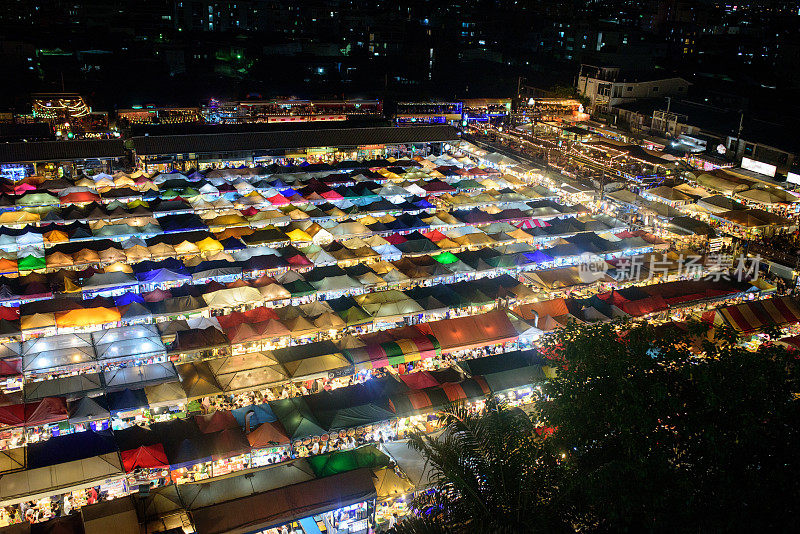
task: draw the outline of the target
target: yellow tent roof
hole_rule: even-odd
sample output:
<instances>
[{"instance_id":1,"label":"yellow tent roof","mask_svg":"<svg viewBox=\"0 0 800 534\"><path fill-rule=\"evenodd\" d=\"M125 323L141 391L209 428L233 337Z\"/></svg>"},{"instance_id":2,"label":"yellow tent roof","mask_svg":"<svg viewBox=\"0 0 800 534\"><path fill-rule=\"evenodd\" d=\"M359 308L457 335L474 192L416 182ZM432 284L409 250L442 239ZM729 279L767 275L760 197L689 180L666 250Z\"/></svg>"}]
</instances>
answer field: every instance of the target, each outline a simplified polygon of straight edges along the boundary
<instances>
[{"instance_id":1,"label":"yellow tent roof","mask_svg":"<svg viewBox=\"0 0 800 534\"><path fill-rule=\"evenodd\" d=\"M180 255L191 254L196 254L200 252L200 248L194 243L185 240L174 247L176 253Z\"/></svg>"},{"instance_id":2,"label":"yellow tent roof","mask_svg":"<svg viewBox=\"0 0 800 534\"><path fill-rule=\"evenodd\" d=\"M149 254L154 257L166 257L171 256L176 254L175 248L171 245L164 243L159 243L147 247Z\"/></svg>"},{"instance_id":3,"label":"yellow tent roof","mask_svg":"<svg viewBox=\"0 0 800 534\"><path fill-rule=\"evenodd\" d=\"M82 327L92 325L99 325L117 322L121 320L121 314L117 308L113 308L97 307L99 308L79 309L71 310L64 312L58 312L56 315L56 324L60 327Z\"/></svg>"},{"instance_id":4,"label":"yellow tent roof","mask_svg":"<svg viewBox=\"0 0 800 534\"><path fill-rule=\"evenodd\" d=\"M217 240L210 237L206 237L206 238L196 243L197 246L202 253L215 252L224 250L224 246Z\"/></svg>"},{"instance_id":5,"label":"yellow tent roof","mask_svg":"<svg viewBox=\"0 0 800 534\"><path fill-rule=\"evenodd\" d=\"M5 211L0 214L0 224L15 224L29 222L35 222L40 220L40 216L37 214L22 210L16 211Z\"/></svg>"},{"instance_id":6,"label":"yellow tent roof","mask_svg":"<svg viewBox=\"0 0 800 534\"><path fill-rule=\"evenodd\" d=\"M55 326L56 322L54 313L39 313L37 314L22 316L20 319L20 326L22 330L36 330Z\"/></svg>"},{"instance_id":7,"label":"yellow tent roof","mask_svg":"<svg viewBox=\"0 0 800 534\"><path fill-rule=\"evenodd\" d=\"M288 236L292 242L309 242L313 240L312 236L302 230L298 228L291 231L287 233L287 237Z\"/></svg>"},{"instance_id":8,"label":"yellow tent roof","mask_svg":"<svg viewBox=\"0 0 800 534\"><path fill-rule=\"evenodd\" d=\"M118 272L122 272L132 274L133 270L131 266L126 263L121 262L117 261L105 267L104 271L105 273Z\"/></svg>"}]
</instances>

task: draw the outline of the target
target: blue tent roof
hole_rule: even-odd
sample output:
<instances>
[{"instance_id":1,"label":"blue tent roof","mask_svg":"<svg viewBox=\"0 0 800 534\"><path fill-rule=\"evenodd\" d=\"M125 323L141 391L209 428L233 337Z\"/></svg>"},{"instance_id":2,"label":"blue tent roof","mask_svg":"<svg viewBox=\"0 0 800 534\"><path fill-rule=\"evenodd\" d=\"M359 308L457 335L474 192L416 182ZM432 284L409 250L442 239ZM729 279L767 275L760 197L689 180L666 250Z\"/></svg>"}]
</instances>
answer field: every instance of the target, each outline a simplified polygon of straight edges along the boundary
<instances>
[{"instance_id":1,"label":"blue tent roof","mask_svg":"<svg viewBox=\"0 0 800 534\"><path fill-rule=\"evenodd\" d=\"M237 422L244 428L246 423L246 416L248 412L253 412L250 418L250 427L253 429L266 422L273 422L277 420L277 418L273 412L269 404L265 403L263 404L246 406L233 410L232 413Z\"/></svg>"},{"instance_id":2,"label":"blue tent roof","mask_svg":"<svg viewBox=\"0 0 800 534\"><path fill-rule=\"evenodd\" d=\"M192 275L174 272L168 269L156 269L156 270L139 273L135 276L139 281L151 283L157 283L180 280L192 280Z\"/></svg>"},{"instance_id":3,"label":"blue tent roof","mask_svg":"<svg viewBox=\"0 0 800 534\"><path fill-rule=\"evenodd\" d=\"M554 261L554 258L543 252L539 250L533 251L535 252L524 253L524 256L530 261L537 264L541 263L545 263Z\"/></svg>"},{"instance_id":4,"label":"blue tent roof","mask_svg":"<svg viewBox=\"0 0 800 534\"><path fill-rule=\"evenodd\" d=\"M136 389L132 390L127 388L123 390L106 394L106 398L108 402L109 411L113 413L131 410L148 406L148 401L143 389Z\"/></svg>"},{"instance_id":5,"label":"blue tent roof","mask_svg":"<svg viewBox=\"0 0 800 534\"><path fill-rule=\"evenodd\" d=\"M117 445L110 430L96 432L90 430L52 438L48 440L30 444L27 448L27 468L32 469L50 466L93 457L117 451Z\"/></svg>"},{"instance_id":6,"label":"blue tent roof","mask_svg":"<svg viewBox=\"0 0 800 534\"><path fill-rule=\"evenodd\" d=\"M139 293L128 292L114 298L115 306L124 306L135 302L143 304L145 302L143 297Z\"/></svg>"}]
</instances>

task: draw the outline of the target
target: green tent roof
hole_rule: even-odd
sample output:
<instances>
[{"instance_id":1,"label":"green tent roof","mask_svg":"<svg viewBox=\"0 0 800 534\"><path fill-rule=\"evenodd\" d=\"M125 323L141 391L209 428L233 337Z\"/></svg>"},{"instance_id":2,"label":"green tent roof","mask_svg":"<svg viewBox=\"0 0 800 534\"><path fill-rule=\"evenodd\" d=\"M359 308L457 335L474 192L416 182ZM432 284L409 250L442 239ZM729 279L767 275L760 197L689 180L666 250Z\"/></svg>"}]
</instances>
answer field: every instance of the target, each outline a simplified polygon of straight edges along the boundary
<instances>
[{"instance_id":1,"label":"green tent roof","mask_svg":"<svg viewBox=\"0 0 800 534\"><path fill-rule=\"evenodd\" d=\"M473 179L464 179L453 185L459 190L478 189L484 190L487 188L481 184Z\"/></svg>"},{"instance_id":2,"label":"green tent roof","mask_svg":"<svg viewBox=\"0 0 800 534\"><path fill-rule=\"evenodd\" d=\"M307 282L303 280L297 280L295 281L289 282L282 284L285 289L290 292L293 297L308 295L316 292L316 289Z\"/></svg>"},{"instance_id":3,"label":"green tent roof","mask_svg":"<svg viewBox=\"0 0 800 534\"><path fill-rule=\"evenodd\" d=\"M289 436L293 440L327 433L319 424L305 401L302 397L295 397L293 398L276 400L269 403L275 415L281 423Z\"/></svg>"},{"instance_id":4,"label":"green tent roof","mask_svg":"<svg viewBox=\"0 0 800 534\"><path fill-rule=\"evenodd\" d=\"M329 476L365 467L370 468L384 467L389 465L389 457L380 451L373 445L369 445L360 448L351 450L339 451L327 454L309 457L308 461L312 469L317 477L322 477Z\"/></svg>"},{"instance_id":5,"label":"green tent roof","mask_svg":"<svg viewBox=\"0 0 800 534\"><path fill-rule=\"evenodd\" d=\"M442 252L442 253L432 256L432 258L441 264L447 265L459 261L459 260L455 255L450 252Z\"/></svg>"},{"instance_id":6,"label":"green tent roof","mask_svg":"<svg viewBox=\"0 0 800 534\"><path fill-rule=\"evenodd\" d=\"M361 307L353 306L350 308L337 312L338 314L345 322L349 326L363 323L371 320L371 316L364 311Z\"/></svg>"},{"instance_id":7,"label":"green tent roof","mask_svg":"<svg viewBox=\"0 0 800 534\"><path fill-rule=\"evenodd\" d=\"M46 263L45 258L42 258L31 255L25 257L18 260L18 268L20 271L27 270L31 270L42 269L46 267Z\"/></svg>"}]
</instances>

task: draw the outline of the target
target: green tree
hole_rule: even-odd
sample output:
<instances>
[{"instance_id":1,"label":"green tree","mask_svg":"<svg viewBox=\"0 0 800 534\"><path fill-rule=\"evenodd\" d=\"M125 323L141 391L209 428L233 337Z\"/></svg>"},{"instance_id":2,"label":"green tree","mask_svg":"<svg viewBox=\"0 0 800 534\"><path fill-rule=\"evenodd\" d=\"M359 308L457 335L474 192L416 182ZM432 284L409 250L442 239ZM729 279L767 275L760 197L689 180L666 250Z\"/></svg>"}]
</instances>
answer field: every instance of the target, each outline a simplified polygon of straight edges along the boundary
<instances>
[{"instance_id":1,"label":"green tree","mask_svg":"<svg viewBox=\"0 0 800 534\"><path fill-rule=\"evenodd\" d=\"M798 354L768 341L752 352L746 349L735 332L723 329L710 332L704 324L664 325L617 323L566 327L545 342L542 351L557 369L557 377L545 383L535 419L555 432L541 439L528 415L490 400L483 416L452 410L445 432L438 438L415 436L410 443L432 464L436 491L417 501L419 515L395 528L398 534L435 534L543 532L739 532L761 528L771 532L795 532L800 522L800 417Z\"/></svg>"},{"instance_id":2,"label":"green tree","mask_svg":"<svg viewBox=\"0 0 800 534\"><path fill-rule=\"evenodd\" d=\"M453 407L446 413L447 425L440 437L413 436L408 444L419 451L431 464L432 482L437 491L422 496L415 503L419 516L396 527L394 532L403 534L458 533L512 534L539 531L555 532L566 530L557 515L550 510L556 486L555 477L558 469L556 460L542 444L542 438L535 432L534 425L526 413L489 399L486 412L481 415L471 414L460 408Z\"/></svg>"},{"instance_id":3,"label":"green tree","mask_svg":"<svg viewBox=\"0 0 800 534\"><path fill-rule=\"evenodd\" d=\"M564 509L578 530L616 532L736 532L759 527L781 532L800 521L800 463L795 452L800 450L800 419L796 356L769 343L752 353L738 344L735 334L720 330L712 339L702 325L692 324L686 329L671 325L660 327L644 324L634 326L604 325L566 328L543 349L560 368L557 378L544 387L548 400L541 403L543 420L558 428L549 444L566 454L565 475L560 491L560 500L568 505Z\"/></svg>"}]
</instances>

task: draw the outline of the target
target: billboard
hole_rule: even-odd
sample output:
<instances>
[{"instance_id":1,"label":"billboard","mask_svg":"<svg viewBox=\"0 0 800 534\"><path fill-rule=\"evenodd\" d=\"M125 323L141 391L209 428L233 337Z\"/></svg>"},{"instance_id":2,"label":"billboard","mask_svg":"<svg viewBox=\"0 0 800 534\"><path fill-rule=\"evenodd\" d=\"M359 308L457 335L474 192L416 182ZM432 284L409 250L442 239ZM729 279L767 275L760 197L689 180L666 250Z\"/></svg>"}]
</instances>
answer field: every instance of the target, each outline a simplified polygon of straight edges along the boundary
<instances>
[{"instance_id":1,"label":"billboard","mask_svg":"<svg viewBox=\"0 0 800 534\"><path fill-rule=\"evenodd\" d=\"M792 172L787 173L787 183L797 184L800 185L800 174Z\"/></svg>"},{"instance_id":2,"label":"billboard","mask_svg":"<svg viewBox=\"0 0 800 534\"><path fill-rule=\"evenodd\" d=\"M751 170L751 171L773 177L775 176L777 170L776 166L744 157L742 158L741 167L744 169Z\"/></svg>"}]
</instances>

